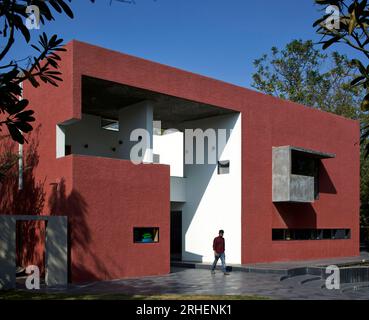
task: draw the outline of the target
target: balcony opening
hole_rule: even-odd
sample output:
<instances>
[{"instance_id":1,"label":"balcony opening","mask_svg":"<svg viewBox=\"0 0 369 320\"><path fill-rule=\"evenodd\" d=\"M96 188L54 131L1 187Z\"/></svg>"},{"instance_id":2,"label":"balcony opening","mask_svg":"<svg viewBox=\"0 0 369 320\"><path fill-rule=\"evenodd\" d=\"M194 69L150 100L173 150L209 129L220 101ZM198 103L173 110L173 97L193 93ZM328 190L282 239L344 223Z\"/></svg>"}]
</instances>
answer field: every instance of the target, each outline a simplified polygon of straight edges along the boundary
<instances>
[{"instance_id":1,"label":"balcony opening","mask_svg":"<svg viewBox=\"0 0 369 320\"><path fill-rule=\"evenodd\" d=\"M316 201L319 197L319 175L320 159L316 158L295 150L291 150L291 174L296 175L312 177L314 178L314 198Z\"/></svg>"},{"instance_id":2,"label":"balcony opening","mask_svg":"<svg viewBox=\"0 0 369 320\"><path fill-rule=\"evenodd\" d=\"M272 198L273 202L286 202L307 203L311 203L319 198L319 189L320 179L319 175L321 170L321 159L335 158L335 154L306 149L304 148L292 146L283 146L279 147L273 147L272 154L272 182Z\"/></svg>"}]
</instances>

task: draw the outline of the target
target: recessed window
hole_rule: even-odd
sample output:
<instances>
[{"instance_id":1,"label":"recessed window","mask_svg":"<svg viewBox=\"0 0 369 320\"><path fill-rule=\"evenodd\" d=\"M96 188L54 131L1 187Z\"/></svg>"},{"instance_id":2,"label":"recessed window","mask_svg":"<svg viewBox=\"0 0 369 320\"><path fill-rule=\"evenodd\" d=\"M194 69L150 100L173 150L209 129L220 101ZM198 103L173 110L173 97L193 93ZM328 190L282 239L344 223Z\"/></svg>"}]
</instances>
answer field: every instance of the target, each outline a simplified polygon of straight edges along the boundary
<instances>
[{"instance_id":1,"label":"recessed window","mask_svg":"<svg viewBox=\"0 0 369 320\"><path fill-rule=\"evenodd\" d=\"M314 198L317 199L319 198L319 173L320 159L306 156L306 154L297 151L291 150L291 173L295 175L309 176L314 177Z\"/></svg>"},{"instance_id":2,"label":"recessed window","mask_svg":"<svg viewBox=\"0 0 369 320\"><path fill-rule=\"evenodd\" d=\"M218 161L218 172L219 176L221 174L229 174L230 168L230 162L229 160L225 160L223 161Z\"/></svg>"},{"instance_id":3,"label":"recessed window","mask_svg":"<svg viewBox=\"0 0 369 320\"><path fill-rule=\"evenodd\" d=\"M272 229L272 241L283 240L325 240L346 239L351 239L351 229Z\"/></svg>"},{"instance_id":4,"label":"recessed window","mask_svg":"<svg viewBox=\"0 0 369 320\"><path fill-rule=\"evenodd\" d=\"M110 119L102 118L101 119L101 128L106 130L115 131L119 131L119 121Z\"/></svg>"},{"instance_id":5,"label":"recessed window","mask_svg":"<svg viewBox=\"0 0 369 320\"><path fill-rule=\"evenodd\" d=\"M159 241L159 228L155 227L134 227L133 230L134 243L158 243Z\"/></svg>"}]
</instances>

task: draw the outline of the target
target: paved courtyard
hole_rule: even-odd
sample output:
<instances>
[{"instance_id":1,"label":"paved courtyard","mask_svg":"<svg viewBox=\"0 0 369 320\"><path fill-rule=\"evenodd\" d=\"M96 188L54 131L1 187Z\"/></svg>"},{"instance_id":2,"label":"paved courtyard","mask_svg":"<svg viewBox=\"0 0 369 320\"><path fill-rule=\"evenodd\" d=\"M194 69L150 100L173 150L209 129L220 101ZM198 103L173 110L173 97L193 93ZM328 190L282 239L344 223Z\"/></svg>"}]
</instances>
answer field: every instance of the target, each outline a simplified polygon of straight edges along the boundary
<instances>
[{"instance_id":1,"label":"paved courtyard","mask_svg":"<svg viewBox=\"0 0 369 320\"><path fill-rule=\"evenodd\" d=\"M70 285L67 291L69 293L116 293L132 295L182 294L195 295L259 295L277 299L369 299L369 286L356 291L352 285L348 287L342 287L341 290L327 290L324 286L324 281L313 276L309 275L295 277L281 281L281 276L274 274L249 273L236 271L227 276L223 275L219 270L215 275L211 274L209 270L199 269L172 268L172 272L168 275L139 278L98 282L84 285ZM62 291L54 289L46 289L46 291Z\"/></svg>"}]
</instances>

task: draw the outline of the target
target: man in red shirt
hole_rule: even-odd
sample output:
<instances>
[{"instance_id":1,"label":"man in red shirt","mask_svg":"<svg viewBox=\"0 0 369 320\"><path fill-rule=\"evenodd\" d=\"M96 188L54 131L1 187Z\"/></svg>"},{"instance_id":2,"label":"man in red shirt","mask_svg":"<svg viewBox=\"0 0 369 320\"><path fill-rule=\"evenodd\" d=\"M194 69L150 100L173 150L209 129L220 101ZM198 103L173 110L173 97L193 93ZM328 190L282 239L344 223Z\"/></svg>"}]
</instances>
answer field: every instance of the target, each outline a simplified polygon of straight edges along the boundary
<instances>
[{"instance_id":1,"label":"man in red shirt","mask_svg":"<svg viewBox=\"0 0 369 320\"><path fill-rule=\"evenodd\" d=\"M215 258L212 266L211 273L215 275L215 269L218 261L220 258L222 265L222 270L225 276L230 274L226 271L225 258L225 239L223 238L224 232L223 230L219 230L219 236L215 238L214 239L213 243L213 247Z\"/></svg>"}]
</instances>

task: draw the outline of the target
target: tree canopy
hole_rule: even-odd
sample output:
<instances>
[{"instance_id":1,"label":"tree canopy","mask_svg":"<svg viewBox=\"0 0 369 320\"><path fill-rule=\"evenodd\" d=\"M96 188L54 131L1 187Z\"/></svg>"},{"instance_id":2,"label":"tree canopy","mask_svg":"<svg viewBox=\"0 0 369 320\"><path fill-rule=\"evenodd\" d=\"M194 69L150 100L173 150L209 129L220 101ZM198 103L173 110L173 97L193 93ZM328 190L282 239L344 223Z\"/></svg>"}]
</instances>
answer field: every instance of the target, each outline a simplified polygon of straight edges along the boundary
<instances>
[{"instance_id":1,"label":"tree canopy","mask_svg":"<svg viewBox=\"0 0 369 320\"><path fill-rule=\"evenodd\" d=\"M281 49L274 47L273 46L269 55L265 54L260 58L254 61L254 66L257 70L253 75L253 81L252 86L258 90L268 94L341 115L355 119L359 119L362 113L358 107L364 95L364 89L359 87L353 87L350 85L352 78L358 73L356 65L345 56L335 52L328 55L315 48L312 41L294 40Z\"/></svg>"},{"instance_id":2,"label":"tree canopy","mask_svg":"<svg viewBox=\"0 0 369 320\"><path fill-rule=\"evenodd\" d=\"M326 13L314 22L313 26L316 27L316 32L322 35L321 43L324 50L335 44L341 43L349 47L354 51L361 54L362 59L352 59L352 63L356 64L360 73L353 77L351 83L352 86L363 88L366 94L362 100L361 107L364 112L369 111L369 43L369 5L367 0L315 0L315 3ZM362 129L361 142L366 151L365 156L369 156L369 123L366 118L366 121L362 121Z\"/></svg>"}]
</instances>

